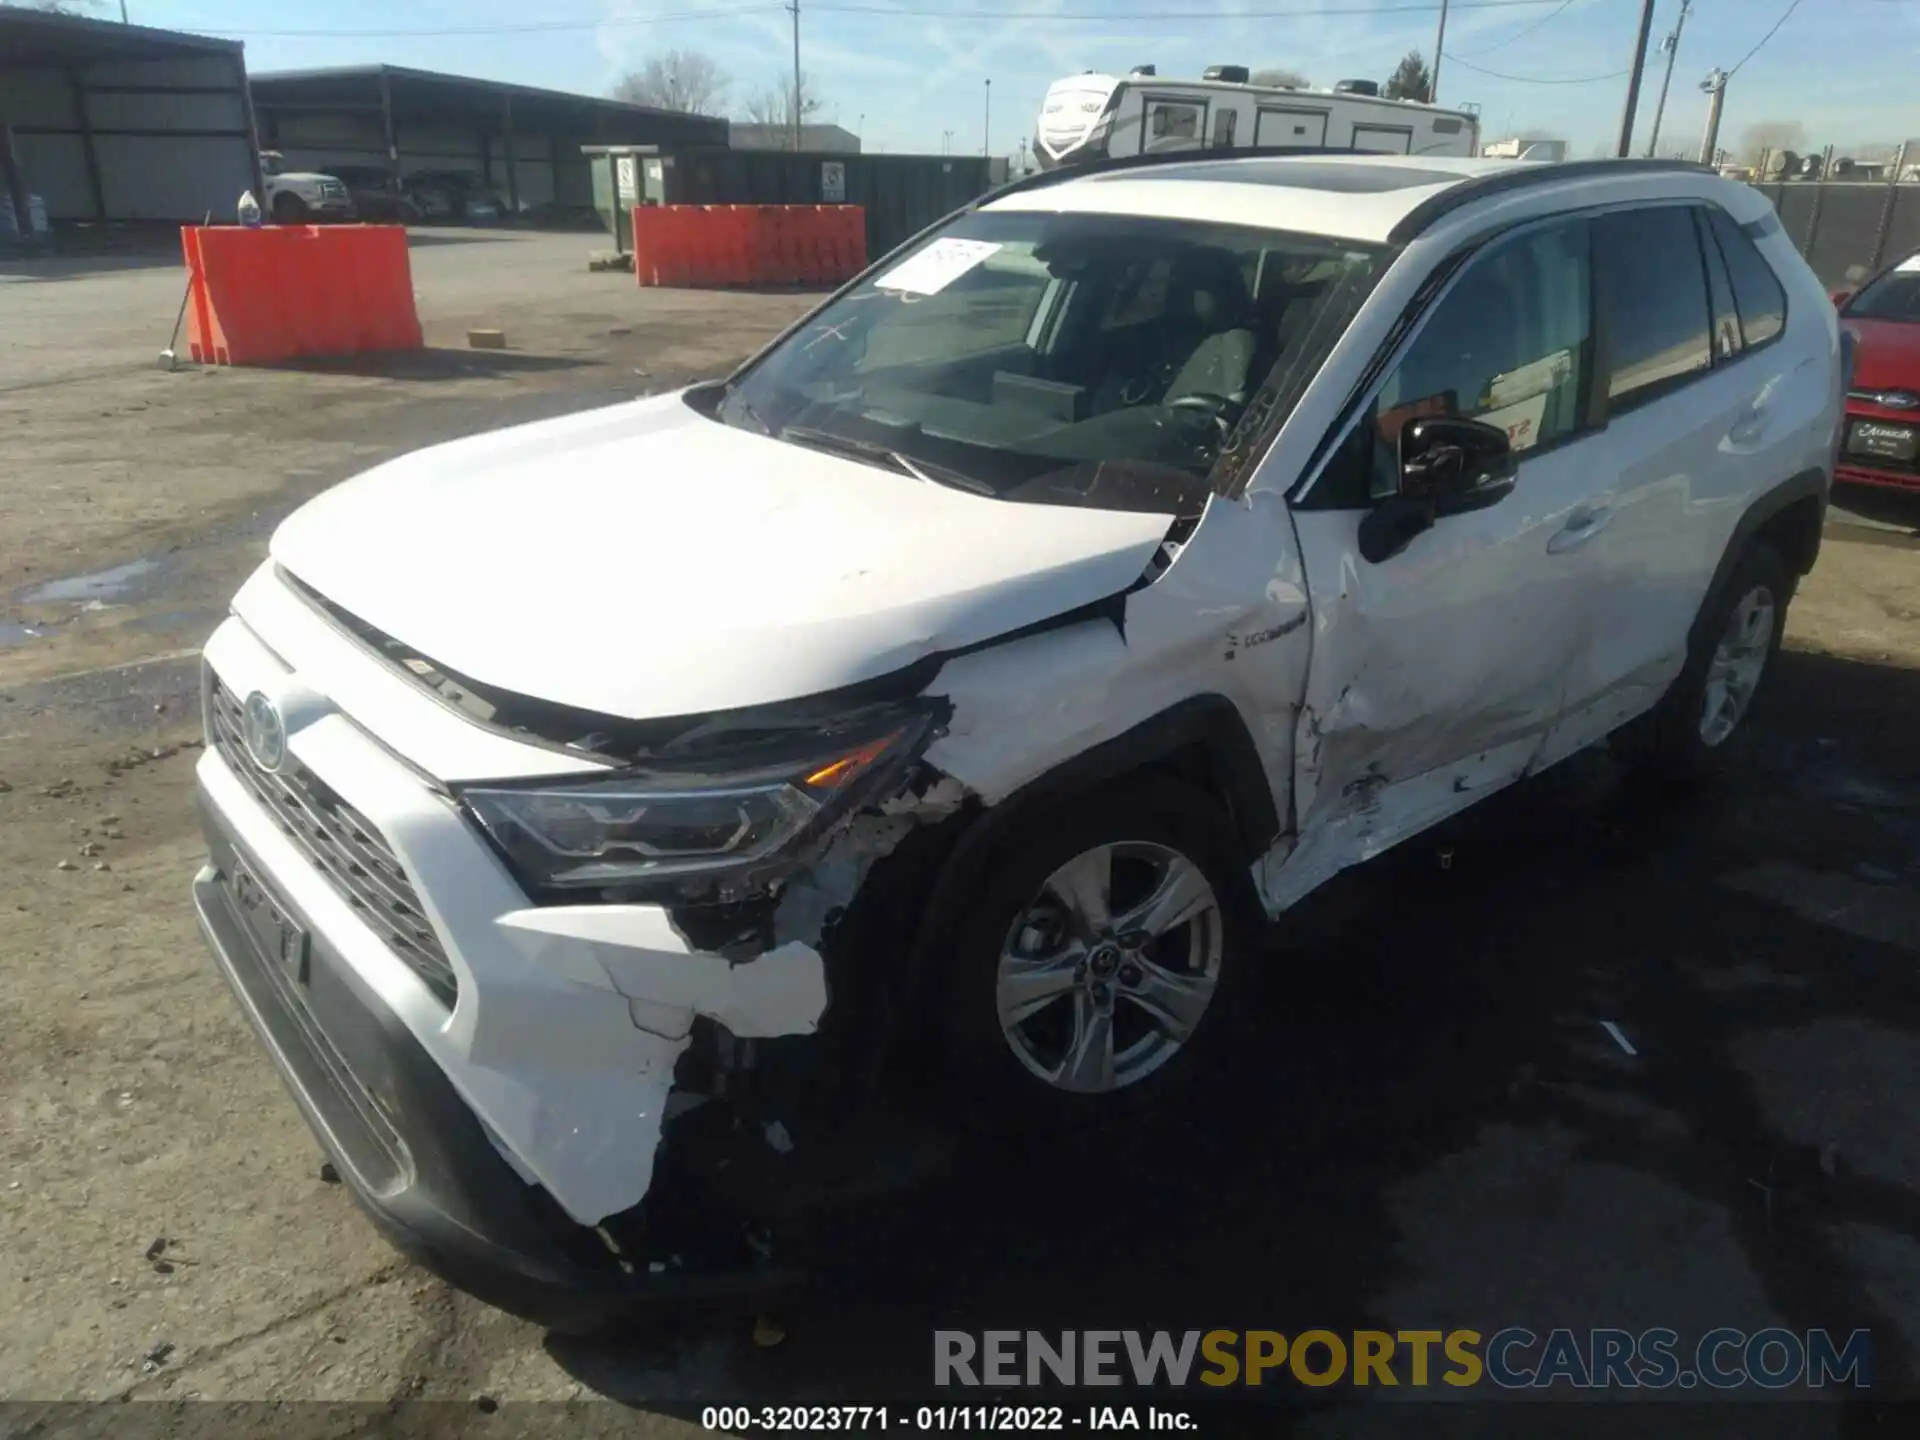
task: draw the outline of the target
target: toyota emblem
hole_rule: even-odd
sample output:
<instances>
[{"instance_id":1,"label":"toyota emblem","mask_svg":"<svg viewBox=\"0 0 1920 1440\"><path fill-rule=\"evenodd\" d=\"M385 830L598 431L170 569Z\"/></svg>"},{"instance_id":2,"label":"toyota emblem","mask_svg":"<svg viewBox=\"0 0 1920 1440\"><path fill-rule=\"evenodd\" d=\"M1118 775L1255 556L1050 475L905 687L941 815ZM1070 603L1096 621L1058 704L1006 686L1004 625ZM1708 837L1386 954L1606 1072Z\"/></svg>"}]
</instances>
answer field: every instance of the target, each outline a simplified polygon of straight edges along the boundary
<instances>
[{"instance_id":1,"label":"toyota emblem","mask_svg":"<svg viewBox=\"0 0 1920 1440\"><path fill-rule=\"evenodd\" d=\"M255 691L249 695L245 703L243 736L247 750L258 765L267 772L277 772L286 760L286 728L276 704L263 692Z\"/></svg>"}]
</instances>

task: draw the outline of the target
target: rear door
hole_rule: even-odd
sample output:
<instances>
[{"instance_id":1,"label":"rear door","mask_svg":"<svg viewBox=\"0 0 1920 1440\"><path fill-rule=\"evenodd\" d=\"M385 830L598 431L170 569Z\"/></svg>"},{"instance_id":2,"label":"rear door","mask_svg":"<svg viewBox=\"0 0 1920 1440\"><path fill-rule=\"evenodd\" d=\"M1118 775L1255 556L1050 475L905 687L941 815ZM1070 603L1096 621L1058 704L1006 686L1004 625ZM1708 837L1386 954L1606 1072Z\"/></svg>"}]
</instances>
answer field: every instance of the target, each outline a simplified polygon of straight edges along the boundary
<instances>
[{"instance_id":1,"label":"rear door","mask_svg":"<svg viewBox=\"0 0 1920 1440\"><path fill-rule=\"evenodd\" d=\"M1587 542L1604 564L1607 624L1599 629L1552 751L1562 755L1598 738L1656 702L1684 665L1689 631L1733 523L1753 494L1789 477L1798 454L1788 427L1769 408L1781 377L1768 349L1783 324L1784 297L1763 260L1724 212L1695 202L1616 210L1594 217L1597 307L1604 344L1605 433L1598 442L1613 478ZM1741 326L1737 290L1746 290L1753 320ZM1739 287L1723 250L1738 241Z\"/></svg>"},{"instance_id":2,"label":"rear door","mask_svg":"<svg viewBox=\"0 0 1920 1440\"><path fill-rule=\"evenodd\" d=\"M1302 853L1330 848L1346 862L1391 843L1523 773L1563 711L1568 681L1581 664L1600 614L1602 579L1594 555L1562 537L1578 532L1609 480L1592 426L1593 343L1588 223L1573 217L1527 227L1494 241L1468 262L1415 331L1294 511L1317 629L1297 742L1296 809ZM1408 420L1431 415L1469 416L1504 427L1519 463L1516 488L1496 505L1441 519L1395 554L1374 564L1357 553L1358 526L1371 506L1399 489L1398 436Z\"/></svg>"}]
</instances>

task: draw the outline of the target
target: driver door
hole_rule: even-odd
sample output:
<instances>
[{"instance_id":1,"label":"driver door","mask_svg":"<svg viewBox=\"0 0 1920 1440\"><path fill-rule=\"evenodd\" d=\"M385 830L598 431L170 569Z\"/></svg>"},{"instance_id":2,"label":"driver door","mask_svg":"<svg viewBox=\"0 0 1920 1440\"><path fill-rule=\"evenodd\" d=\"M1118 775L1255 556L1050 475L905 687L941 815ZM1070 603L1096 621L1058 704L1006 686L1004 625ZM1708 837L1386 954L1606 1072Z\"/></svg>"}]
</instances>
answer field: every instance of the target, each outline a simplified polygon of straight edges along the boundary
<instances>
[{"instance_id":1,"label":"driver door","mask_svg":"<svg viewBox=\"0 0 1920 1440\"><path fill-rule=\"evenodd\" d=\"M1604 612L1603 569L1585 544L1589 517L1601 513L1610 481L1590 440L1594 360L1589 227L1584 219L1564 219L1510 233L1467 262L1413 334L1294 513L1317 627L1297 742L1296 812L1301 848L1336 831L1334 868L1360 860L1525 773L1563 707ZM1437 415L1470 417L1504 428L1518 469L1514 489L1494 504L1443 516L1377 563L1361 557L1357 536L1368 510L1401 489L1400 432L1411 419Z\"/></svg>"}]
</instances>

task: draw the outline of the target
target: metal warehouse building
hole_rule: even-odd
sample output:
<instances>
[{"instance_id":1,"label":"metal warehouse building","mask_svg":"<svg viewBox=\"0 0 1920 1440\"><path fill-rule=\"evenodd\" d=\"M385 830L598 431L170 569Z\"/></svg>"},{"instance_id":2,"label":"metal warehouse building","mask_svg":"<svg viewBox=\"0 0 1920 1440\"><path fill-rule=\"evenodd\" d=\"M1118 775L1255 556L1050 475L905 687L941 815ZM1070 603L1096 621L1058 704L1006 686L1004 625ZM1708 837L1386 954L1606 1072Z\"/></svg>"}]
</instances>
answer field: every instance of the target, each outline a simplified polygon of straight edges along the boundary
<instances>
[{"instance_id":1,"label":"metal warehouse building","mask_svg":"<svg viewBox=\"0 0 1920 1440\"><path fill-rule=\"evenodd\" d=\"M251 84L263 146L283 153L288 170L323 170L339 165L385 165L399 177L423 171L466 171L505 196L510 208L548 203L585 209L593 203L590 172L581 144L727 144L727 121L609 100L385 65L257 74Z\"/></svg>"},{"instance_id":2,"label":"metal warehouse building","mask_svg":"<svg viewBox=\"0 0 1920 1440\"><path fill-rule=\"evenodd\" d=\"M207 211L230 215L243 189L261 189L241 43L18 8L0 7L0 188L40 196L51 220L200 220Z\"/></svg>"}]
</instances>

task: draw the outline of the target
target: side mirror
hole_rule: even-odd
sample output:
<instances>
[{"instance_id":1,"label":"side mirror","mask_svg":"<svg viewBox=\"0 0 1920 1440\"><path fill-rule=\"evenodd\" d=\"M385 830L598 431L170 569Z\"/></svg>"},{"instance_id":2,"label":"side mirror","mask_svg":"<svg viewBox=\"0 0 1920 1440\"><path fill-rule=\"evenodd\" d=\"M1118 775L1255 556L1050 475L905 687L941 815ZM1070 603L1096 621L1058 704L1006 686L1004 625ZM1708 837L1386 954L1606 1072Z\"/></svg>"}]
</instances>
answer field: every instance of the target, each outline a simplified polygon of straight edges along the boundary
<instances>
[{"instance_id":1,"label":"side mirror","mask_svg":"<svg viewBox=\"0 0 1920 1440\"><path fill-rule=\"evenodd\" d=\"M1442 517L1487 507L1502 500L1515 486L1518 465L1505 430L1477 420L1448 417L1410 419L1400 433L1400 491L1378 503L1360 525L1359 540L1362 557L1374 564L1391 557Z\"/></svg>"},{"instance_id":2,"label":"side mirror","mask_svg":"<svg viewBox=\"0 0 1920 1440\"><path fill-rule=\"evenodd\" d=\"M1855 292L1850 288L1843 287L1831 291L1829 298L1836 309L1842 308L1852 297Z\"/></svg>"}]
</instances>

